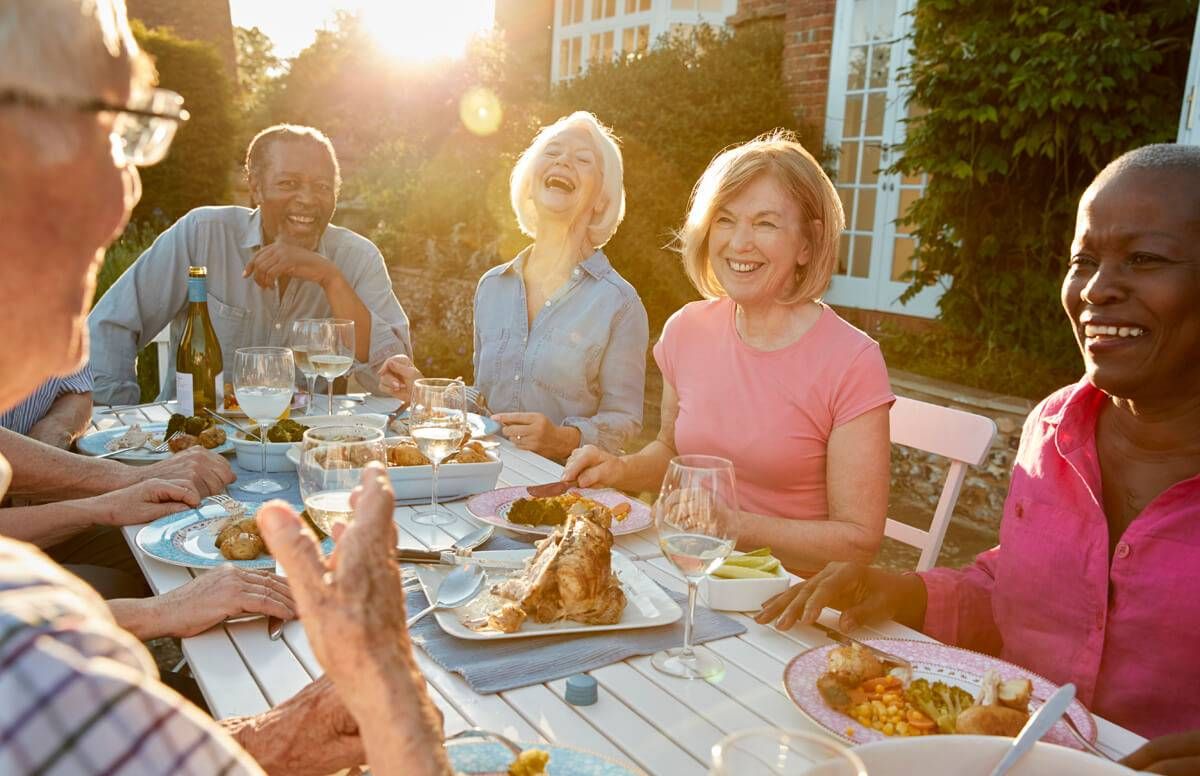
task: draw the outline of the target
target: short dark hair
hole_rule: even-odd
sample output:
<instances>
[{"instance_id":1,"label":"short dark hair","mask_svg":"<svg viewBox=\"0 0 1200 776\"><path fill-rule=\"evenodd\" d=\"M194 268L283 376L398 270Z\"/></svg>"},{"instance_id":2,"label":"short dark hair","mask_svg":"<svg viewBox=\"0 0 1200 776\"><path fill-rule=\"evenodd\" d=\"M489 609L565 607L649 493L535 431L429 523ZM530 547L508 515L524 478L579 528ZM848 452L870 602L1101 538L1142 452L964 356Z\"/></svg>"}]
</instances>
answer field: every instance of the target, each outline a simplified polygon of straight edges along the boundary
<instances>
[{"instance_id":1,"label":"short dark hair","mask_svg":"<svg viewBox=\"0 0 1200 776\"><path fill-rule=\"evenodd\" d=\"M1151 170L1167 172L1178 172L1194 176L1200 186L1200 146L1170 143L1161 143L1143 146L1127 152L1111 162L1097 175L1096 182L1106 181L1124 172L1134 170Z\"/></svg>"},{"instance_id":2,"label":"short dark hair","mask_svg":"<svg viewBox=\"0 0 1200 776\"><path fill-rule=\"evenodd\" d=\"M267 164L267 158L271 147L279 142L308 142L321 146L327 153L334 169L335 193L340 191L341 179L339 163L333 146L329 138L321 131L312 127L289 124L279 124L264 129L255 135L248 146L244 168L247 182L251 182L263 173Z\"/></svg>"}]
</instances>

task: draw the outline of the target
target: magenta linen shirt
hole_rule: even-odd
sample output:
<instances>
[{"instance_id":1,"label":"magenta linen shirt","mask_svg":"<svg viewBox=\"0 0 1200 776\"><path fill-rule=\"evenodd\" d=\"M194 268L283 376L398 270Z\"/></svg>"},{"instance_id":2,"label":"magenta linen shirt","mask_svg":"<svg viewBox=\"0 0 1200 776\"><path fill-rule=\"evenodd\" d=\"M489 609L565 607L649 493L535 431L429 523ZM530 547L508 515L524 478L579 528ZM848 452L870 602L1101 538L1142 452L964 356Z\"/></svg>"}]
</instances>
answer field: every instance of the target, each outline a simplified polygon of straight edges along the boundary
<instances>
[{"instance_id":1,"label":"magenta linen shirt","mask_svg":"<svg viewBox=\"0 0 1200 776\"><path fill-rule=\"evenodd\" d=\"M934 569L921 575L929 592L924 631L939 640L996 655L1060 683L1075 682L1080 700L1096 713L1147 738L1200 727L1200 475L1175 484L1152 501L1124 532L1109 563L1109 541L1095 436L1097 418L1108 397L1085 381L1058 391L1039 404L1026 421L1001 526L1000 545L979 555L973 564L960 570Z\"/></svg>"}]
</instances>

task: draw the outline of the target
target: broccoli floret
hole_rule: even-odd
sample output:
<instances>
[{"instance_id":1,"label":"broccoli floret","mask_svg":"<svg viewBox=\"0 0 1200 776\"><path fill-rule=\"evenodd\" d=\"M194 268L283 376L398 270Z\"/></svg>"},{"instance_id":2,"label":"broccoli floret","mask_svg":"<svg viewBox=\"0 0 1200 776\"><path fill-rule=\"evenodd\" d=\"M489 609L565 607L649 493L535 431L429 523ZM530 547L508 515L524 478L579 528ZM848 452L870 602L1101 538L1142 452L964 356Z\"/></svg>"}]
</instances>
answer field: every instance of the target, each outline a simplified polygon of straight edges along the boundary
<instances>
[{"instance_id":1,"label":"broccoli floret","mask_svg":"<svg viewBox=\"0 0 1200 776\"><path fill-rule=\"evenodd\" d=\"M904 693L911 704L936 723L941 733L954 733L958 714L975 703L972 695L958 687L938 681L931 684L926 679L917 679L910 683Z\"/></svg>"}]
</instances>

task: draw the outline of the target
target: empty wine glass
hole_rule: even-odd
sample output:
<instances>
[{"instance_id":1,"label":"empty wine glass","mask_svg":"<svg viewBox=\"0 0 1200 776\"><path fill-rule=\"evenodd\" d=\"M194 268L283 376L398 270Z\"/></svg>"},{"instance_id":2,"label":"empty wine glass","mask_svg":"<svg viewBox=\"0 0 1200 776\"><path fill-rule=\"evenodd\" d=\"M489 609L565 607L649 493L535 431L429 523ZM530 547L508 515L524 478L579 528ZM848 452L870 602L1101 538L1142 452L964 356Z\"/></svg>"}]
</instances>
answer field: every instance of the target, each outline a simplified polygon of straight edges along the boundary
<instances>
[{"instance_id":1,"label":"empty wine glass","mask_svg":"<svg viewBox=\"0 0 1200 776\"><path fill-rule=\"evenodd\" d=\"M314 319L308 329L307 348L308 359L315 373L327 379L328 387L328 414L333 416L333 383L335 379L347 373L353 365L356 341L354 321L346 319Z\"/></svg>"},{"instance_id":2,"label":"empty wine glass","mask_svg":"<svg viewBox=\"0 0 1200 776\"><path fill-rule=\"evenodd\" d=\"M243 411L258 424L263 477L250 483L237 485L241 490L258 494L272 493L283 490L284 486L266 477L267 428L280 417L289 406L294 391L295 365L292 351L288 348L272 347L240 348L235 352L233 382L236 398Z\"/></svg>"},{"instance_id":3,"label":"empty wine glass","mask_svg":"<svg viewBox=\"0 0 1200 776\"><path fill-rule=\"evenodd\" d=\"M293 322L291 341L296 365L305 377L307 383L308 405L305 413L309 415L314 413L315 402L314 397L317 373L308 357L309 341L316 326L320 319L300 319Z\"/></svg>"},{"instance_id":4,"label":"empty wine glass","mask_svg":"<svg viewBox=\"0 0 1200 776\"><path fill-rule=\"evenodd\" d=\"M431 503L429 510L416 513L412 519L418 523L437 526L453 522L455 518L437 504L438 467L444 459L459 450L470 434L466 409L466 390L462 379L423 378L414 381L408 423L409 431L420 452L428 458L432 466Z\"/></svg>"},{"instance_id":5,"label":"empty wine glass","mask_svg":"<svg viewBox=\"0 0 1200 776\"><path fill-rule=\"evenodd\" d=\"M712 766L708 776L800 776L868 776L868 772L861 758L847 747L826 736L807 732L775 728L755 728L732 733L712 747Z\"/></svg>"},{"instance_id":6,"label":"empty wine glass","mask_svg":"<svg viewBox=\"0 0 1200 776\"><path fill-rule=\"evenodd\" d=\"M680 572L687 583L688 595L683 647L658 652L652 658L652 665L662 672L689 679L698 678L706 679L718 676L725 670L722 662L712 654L695 652L691 644L697 585L704 575L716 569L735 546L738 514L734 468L731 461L713 456L688 455L672 458L653 509L661 548L664 554Z\"/></svg>"},{"instance_id":7,"label":"empty wine glass","mask_svg":"<svg viewBox=\"0 0 1200 776\"><path fill-rule=\"evenodd\" d=\"M386 452L383 441L384 435L381 429L348 425L311 428L305 431L301 445L300 461L297 468L301 496L310 519L326 535L332 536L334 525L349 522L354 513L350 503L350 493L361 481L363 468L371 461L378 461L386 465Z\"/></svg>"}]
</instances>

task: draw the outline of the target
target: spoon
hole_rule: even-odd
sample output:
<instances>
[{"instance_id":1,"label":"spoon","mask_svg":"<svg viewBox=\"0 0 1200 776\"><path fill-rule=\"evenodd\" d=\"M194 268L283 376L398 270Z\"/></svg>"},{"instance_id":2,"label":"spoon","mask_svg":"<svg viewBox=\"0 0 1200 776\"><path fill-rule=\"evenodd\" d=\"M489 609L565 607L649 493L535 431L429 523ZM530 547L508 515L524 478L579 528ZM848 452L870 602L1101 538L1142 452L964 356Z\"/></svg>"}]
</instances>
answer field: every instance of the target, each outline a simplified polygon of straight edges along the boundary
<instances>
[{"instance_id":1,"label":"spoon","mask_svg":"<svg viewBox=\"0 0 1200 776\"><path fill-rule=\"evenodd\" d=\"M1076 688L1072 683L1061 685L1027 721L1005 755L993 770L990 776L1000 776L1010 770L1016 763L1059 719L1074 700Z\"/></svg>"},{"instance_id":2,"label":"spoon","mask_svg":"<svg viewBox=\"0 0 1200 776\"><path fill-rule=\"evenodd\" d=\"M485 525L471 532L459 539L453 542L451 549L457 552L473 550L481 545L491 538L496 528L491 525Z\"/></svg>"},{"instance_id":3,"label":"spoon","mask_svg":"<svg viewBox=\"0 0 1200 776\"><path fill-rule=\"evenodd\" d=\"M457 567L446 576L438 588L435 602L408 620L407 626L411 627L429 613L438 609L451 609L464 605L473 599L481 592L485 579L484 571L479 565L471 564Z\"/></svg>"}]
</instances>

